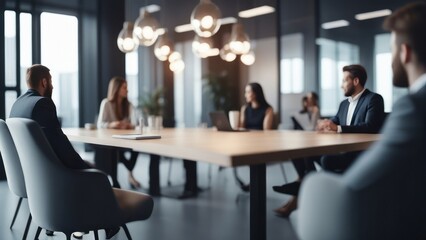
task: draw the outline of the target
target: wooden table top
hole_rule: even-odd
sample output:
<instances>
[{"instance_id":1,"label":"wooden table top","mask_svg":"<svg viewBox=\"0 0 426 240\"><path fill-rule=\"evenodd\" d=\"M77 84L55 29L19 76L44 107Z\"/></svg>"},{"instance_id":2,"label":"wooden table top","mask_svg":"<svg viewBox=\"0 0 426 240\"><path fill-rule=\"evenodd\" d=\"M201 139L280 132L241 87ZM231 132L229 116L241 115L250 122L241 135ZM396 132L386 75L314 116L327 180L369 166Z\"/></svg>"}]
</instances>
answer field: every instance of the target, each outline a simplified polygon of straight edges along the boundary
<instances>
[{"instance_id":1,"label":"wooden table top","mask_svg":"<svg viewBox=\"0 0 426 240\"><path fill-rule=\"evenodd\" d=\"M108 129L88 130L80 128L63 128L64 132L71 141L95 144L107 146L129 148L136 151L172 157L212 163L224 166L236 166L283 161L294 158L336 153L348 151L355 151L367 149L371 144L379 139L380 134L349 134L321 133L305 131L276 130L272 131L228 132L219 132L214 129L192 128L166 128L153 133L161 135L161 139L143 140L129 140L112 138L113 134L137 133L133 130L116 130Z\"/></svg>"}]
</instances>

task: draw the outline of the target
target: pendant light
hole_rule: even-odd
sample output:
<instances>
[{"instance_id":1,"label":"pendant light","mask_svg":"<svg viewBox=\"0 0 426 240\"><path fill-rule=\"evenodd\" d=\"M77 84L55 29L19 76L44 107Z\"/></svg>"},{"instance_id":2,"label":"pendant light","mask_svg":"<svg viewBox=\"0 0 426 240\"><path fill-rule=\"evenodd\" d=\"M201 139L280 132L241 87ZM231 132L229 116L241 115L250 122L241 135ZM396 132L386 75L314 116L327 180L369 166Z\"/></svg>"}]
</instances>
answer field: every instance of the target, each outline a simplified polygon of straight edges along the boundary
<instances>
[{"instance_id":1,"label":"pendant light","mask_svg":"<svg viewBox=\"0 0 426 240\"><path fill-rule=\"evenodd\" d=\"M243 25L239 23L235 23L232 28L231 36L229 45L232 52L239 55L248 53L250 50L250 41L247 35L244 31Z\"/></svg>"},{"instance_id":2,"label":"pendant light","mask_svg":"<svg viewBox=\"0 0 426 240\"><path fill-rule=\"evenodd\" d=\"M167 30L158 40L156 44L155 45L154 53L157 58L161 61L166 61L171 53L174 51L173 43L168 37Z\"/></svg>"},{"instance_id":3,"label":"pendant light","mask_svg":"<svg viewBox=\"0 0 426 240\"><path fill-rule=\"evenodd\" d=\"M241 55L241 57L240 58L242 63L246 65L252 65L255 61L255 55L253 51L249 51L251 52Z\"/></svg>"},{"instance_id":4,"label":"pendant light","mask_svg":"<svg viewBox=\"0 0 426 240\"><path fill-rule=\"evenodd\" d=\"M200 37L197 35L196 35L193 41L192 45L192 49L195 54L199 57L204 58L208 57L209 55L210 50L213 48L213 42L211 38L208 38Z\"/></svg>"},{"instance_id":5,"label":"pendant light","mask_svg":"<svg viewBox=\"0 0 426 240\"><path fill-rule=\"evenodd\" d=\"M181 72L185 67L184 60L183 62L182 57L180 53L176 51L175 51L169 55L168 59L170 63L169 66L170 70L174 72Z\"/></svg>"},{"instance_id":6,"label":"pendant light","mask_svg":"<svg viewBox=\"0 0 426 240\"><path fill-rule=\"evenodd\" d=\"M220 51L220 56L224 61L231 62L235 60L236 58L236 54L232 52L229 46L229 43L228 43L223 46L223 47Z\"/></svg>"},{"instance_id":7,"label":"pendant light","mask_svg":"<svg viewBox=\"0 0 426 240\"><path fill-rule=\"evenodd\" d=\"M200 3L196 6L192 12L191 17L191 23L197 35L201 37L210 37L216 33L219 29L221 24L220 20L221 16L221 12L217 6L209 0L200 0Z\"/></svg>"},{"instance_id":8,"label":"pendant light","mask_svg":"<svg viewBox=\"0 0 426 240\"><path fill-rule=\"evenodd\" d=\"M137 49L138 47L138 41L133 35L133 23L129 22L124 22L123 27L118 36L117 41L118 48L124 53L128 53L133 51Z\"/></svg>"},{"instance_id":9,"label":"pendant light","mask_svg":"<svg viewBox=\"0 0 426 240\"><path fill-rule=\"evenodd\" d=\"M158 21L144 8L141 8L139 17L136 19L135 24L134 31L133 31L138 40L140 45L149 46L153 45L157 39L159 34L155 31L158 29L159 25Z\"/></svg>"}]
</instances>

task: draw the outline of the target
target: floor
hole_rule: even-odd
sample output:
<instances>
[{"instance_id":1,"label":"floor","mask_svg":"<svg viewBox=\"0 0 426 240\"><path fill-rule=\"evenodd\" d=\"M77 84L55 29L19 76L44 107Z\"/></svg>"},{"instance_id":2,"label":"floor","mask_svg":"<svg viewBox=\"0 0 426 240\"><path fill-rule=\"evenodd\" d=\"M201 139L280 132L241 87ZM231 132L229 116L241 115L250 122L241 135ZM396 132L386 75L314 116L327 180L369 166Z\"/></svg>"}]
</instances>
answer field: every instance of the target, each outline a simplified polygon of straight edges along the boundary
<instances>
[{"instance_id":1,"label":"floor","mask_svg":"<svg viewBox=\"0 0 426 240\"><path fill-rule=\"evenodd\" d=\"M134 240L184 240L191 239L214 240L249 239L249 195L241 191L235 183L232 171L229 167L219 170L219 166L200 163L198 167L198 176L200 188L206 189L196 198L181 200L163 197L154 198L155 205L152 216L148 220L130 223L128 227ZM273 210L288 200L289 196L276 193L272 191L271 186L283 184L284 178L280 164L267 165L267 240L293 240L297 239L288 219L276 217ZM12 231L9 227L18 199L9 190L6 182L0 181L0 239L5 240L22 239L24 228L29 212L26 200L24 200ZM161 163L161 185L167 190L179 190L184 182L184 174L181 160L175 159L171 160L163 159ZM143 187L140 191L144 191L148 184L148 156L140 153L134 172L135 177L142 182ZM126 169L120 164L118 170L118 178L123 188L129 188ZM284 167L287 178L291 181L295 179L295 173L291 164L285 162ZM54 237L48 237L42 231L40 239L52 240L65 239L64 235L56 232ZM89 152L84 152L82 145L76 145L83 158L89 160L93 159L93 154ZM244 179L249 179L249 167L240 167L237 172ZM36 227L33 223L27 239L34 239ZM122 229L113 239L127 239ZM171 171L170 178L172 187L168 187L168 172L171 165ZM94 239L93 234L85 235L83 239ZM100 240L105 238L104 231L100 231Z\"/></svg>"}]
</instances>

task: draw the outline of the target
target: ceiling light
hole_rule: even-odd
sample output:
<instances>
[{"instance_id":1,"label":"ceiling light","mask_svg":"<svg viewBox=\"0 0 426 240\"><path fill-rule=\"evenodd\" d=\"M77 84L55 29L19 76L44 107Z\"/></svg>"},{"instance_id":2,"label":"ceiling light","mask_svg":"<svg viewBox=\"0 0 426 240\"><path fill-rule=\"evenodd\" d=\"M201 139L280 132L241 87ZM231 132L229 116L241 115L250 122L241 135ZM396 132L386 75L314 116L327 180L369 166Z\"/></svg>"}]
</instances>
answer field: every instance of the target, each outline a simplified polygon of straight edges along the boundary
<instances>
[{"instance_id":1,"label":"ceiling light","mask_svg":"<svg viewBox=\"0 0 426 240\"><path fill-rule=\"evenodd\" d=\"M137 49L139 40L133 35L133 23L129 22L124 22L123 27L118 36L117 41L118 48L124 53L128 53L133 51Z\"/></svg>"},{"instance_id":2,"label":"ceiling light","mask_svg":"<svg viewBox=\"0 0 426 240\"><path fill-rule=\"evenodd\" d=\"M155 45L154 53L157 58L161 61L165 61L167 60L169 55L173 52L174 48L173 46L173 42L168 38L167 33L164 33L159 39Z\"/></svg>"},{"instance_id":3,"label":"ceiling light","mask_svg":"<svg viewBox=\"0 0 426 240\"><path fill-rule=\"evenodd\" d=\"M349 22L345 20L338 20L336 21L328 22L324 23L321 25L323 29L330 29L335 28L344 27L349 25Z\"/></svg>"},{"instance_id":4,"label":"ceiling light","mask_svg":"<svg viewBox=\"0 0 426 240\"><path fill-rule=\"evenodd\" d=\"M200 37L197 35L196 34L192 44L192 49L195 54L199 57L205 58L208 54L208 53L213 46L213 42L211 38L206 38Z\"/></svg>"},{"instance_id":5,"label":"ceiling light","mask_svg":"<svg viewBox=\"0 0 426 240\"><path fill-rule=\"evenodd\" d=\"M243 63L243 64L248 65L252 65L255 61L255 56L253 51L250 51L249 53L241 55L241 58L240 58Z\"/></svg>"},{"instance_id":6,"label":"ceiling light","mask_svg":"<svg viewBox=\"0 0 426 240\"><path fill-rule=\"evenodd\" d=\"M134 35L138 38L139 42L139 44L146 46L150 46L154 44L158 37L157 29L159 25L157 21L145 8L141 8L139 17L137 18L135 22Z\"/></svg>"},{"instance_id":7,"label":"ceiling light","mask_svg":"<svg viewBox=\"0 0 426 240\"><path fill-rule=\"evenodd\" d=\"M164 28L157 28L156 33L159 37L160 36L163 35L166 31L166 29Z\"/></svg>"},{"instance_id":8,"label":"ceiling light","mask_svg":"<svg viewBox=\"0 0 426 240\"><path fill-rule=\"evenodd\" d=\"M176 72L182 72L180 71L184 70L185 66L184 61L181 59L174 61L170 63L169 67L171 71Z\"/></svg>"},{"instance_id":9,"label":"ceiling light","mask_svg":"<svg viewBox=\"0 0 426 240\"><path fill-rule=\"evenodd\" d=\"M360 20L364 20L381 17L387 16L391 14L392 12L391 10L387 9L382 9L384 10L380 10L369 12L357 14L355 15L355 19Z\"/></svg>"},{"instance_id":10,"label":"ceiling light","mask_svg":"<svg viewBox=\"0 0 426 240\"><path fill-rule=\"evenodd\" d=\"M250 41L247 35L244 31L243 25L239 23L235 23L233 26L231 34L230 41L229 45L232 52L236 54L244 54L249 52L250 50Z\"/></svg>"},{"instance_id":11,"label":"ceiling light","mask_svg":"<svg viewBox=\"0 0 426 240\"><path fill-rule=\"evenodd\" d=\"M179 33L191 31L195 30L194 29L194 27L190 24L184 24L175 27L175 31ZM221 23L221 25L223 25L235 23L237 22L237 19L233 17L228 17L220 19Z\"/></svg>"},{"instance_id":12,"label":"ceiling light","mask_svg":"<svg viewBox=\"0 0 426 240\"><path fill-rule=\"evenodd\" d=\"M192 12L191 17L191 23L194 29L197 34L202 37L209 37L215 34L219 30L221 23L220 21L221 13L218 7L209 0L200 0L200 3L196 6Z\"/></svg>"},{"instance_id":13,"label":"ceiling light","mask_svg":"<svg viewBox=\"0 0 426 240\"><path fill-rule=\"evenodd\" d=\"M161 7L160 6L155 4L150 4L152 5L149 5L145 7L142 8L146 10L150 13L152 13L160 11Z\"/></svg>"},{"instance_id":14,"label":"ceiling light","mask_svg":"<svg viewBox=\"0 0 426 240\"><path fill-rule=\"evenodd\" d=\"M232 52L229 46L229 44L225 44L221 50L220 51L220 57L224 60L228 62L231 62L235 60L236 58L236 54Z\"/></svg>"},{"instance_id":15,"label":"ceiling light","mask_svg":"<svg viewBox=\"0 0 426 240\"><path fill-rule=\"evenodd\" d=\"M246 10L242 11L241 10L238 14L239 17L244 18L249 18L253 17L267 14L271 13L275 11L275 8L272 7L267 5L263 5L265 6L262 6Z\"/></svg>"}]
</instances>

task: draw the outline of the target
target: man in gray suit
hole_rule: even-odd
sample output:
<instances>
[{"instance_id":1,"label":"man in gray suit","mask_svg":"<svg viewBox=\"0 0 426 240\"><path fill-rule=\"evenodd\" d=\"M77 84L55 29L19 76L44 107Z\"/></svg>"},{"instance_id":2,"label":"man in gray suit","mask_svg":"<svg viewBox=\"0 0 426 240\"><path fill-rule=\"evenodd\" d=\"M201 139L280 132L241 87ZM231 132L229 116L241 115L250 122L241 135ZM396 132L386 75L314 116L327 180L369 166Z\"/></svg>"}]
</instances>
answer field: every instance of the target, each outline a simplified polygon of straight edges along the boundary
<instances>
[{"instance_id":1,"label":"man in gray suit","mask_svg":"<svg viewBox=\"0 0 426 240\"><path fill-rule=\"evenodd\" d=\"M393 83L396 87L409 87L409 94L402 97L394 104L393 110L383 128L381 140L364 153L342 177L324 173L308 176L302 187L299 202L298 230L301 239L426 239L426 86L426 2L416 2L399 9L385 20L384 27L391 32ZM317 201L309 201L311 191L322 187L322 192L316 192L315 197ZM322 223L318 221L325 218L325 214L332 217ZM312 232L306 233L307 227ZM331 193L335 189L335 194Z\"/></svg>"}]
</instances>

